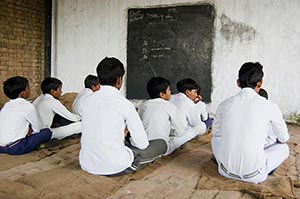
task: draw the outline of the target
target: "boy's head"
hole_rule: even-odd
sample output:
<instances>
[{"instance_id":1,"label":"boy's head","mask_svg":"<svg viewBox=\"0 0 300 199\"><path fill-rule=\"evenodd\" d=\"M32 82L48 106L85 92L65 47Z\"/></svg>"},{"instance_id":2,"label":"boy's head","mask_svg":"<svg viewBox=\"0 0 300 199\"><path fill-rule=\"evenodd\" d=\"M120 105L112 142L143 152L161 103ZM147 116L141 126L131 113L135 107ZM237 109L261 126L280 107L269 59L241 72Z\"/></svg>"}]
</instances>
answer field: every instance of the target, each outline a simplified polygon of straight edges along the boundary
<instances>
[{"instance_id":1,"label":"boy's head","mask_svg":"<svg viewBox=\"0 0 300 199\"><path fill-rule=\"evenodd\" d=\"M29 84L28 80L24 77L19 76L15 76L8 79L3 83L3 90L6 96L10 99L15 99L19 97L24 98L26 99L30 97L30 93Z\"/></svg>"},{"instance_id":2,"label":"boy's head","mask_svg":"<svg viewBox=\"0 0 300 199\"><path fill-rule=\"evenodd\" d=\"M178 91L179 92L183 93L189 98L194 101L195 101L198 96L200 95L201 87L198 85L196 81L190 78L186 78L177 82L176 86Z\"/></svg>"},{"instance_id":3,"label":"boy's head","mask_svg":"<svg viewBox=\"0 0 300 199\"><path fill-rule=\"evenodd\" d=\"M262 84L263 74L264 76L263 69L262 71L263 67L259 62L245 62L241 67L239 71L238 78L239 78L237 82L239 87L243 88L248 87L255 89L258 91L260 91L255 88L260 88Z\"/></svg>"},{"instance_id":4,"label":"boy's head","mask_svg":"<svg viewBox=\"0 0 300 199\"><path fill-rule=\"evenodd\" d=\"M59 79L50 77L46 78L45 78L41 84L41 89L44 95L45 94L51 94L54 98L58 99L61 95L62 91L62 83Z\"/></svg>"},{"instance_id":5,"label":"boy's head","mask_svg":"<svg viewBox=\"0 0 300 199\"><path fill-rule=\"evenodd\" d=\"M122 85L123 81L123 75L125 74L125 70L123 64L117 59L113 57L109 58L110 57L106 57L99 63L96 70L97 70L97 74L101 85L108 85L116 87L118 89L120 89Z\"/></svg>"},{"instance_id":6,"label":"boy's head","mask_svg":"<svg viewBox=\"0 0 300 199\"><path fill-rule=\"evenodd\" d=\"M267 99L268 99L268 94L266 90L262 88L261 87L258 93L259 95Z\"/></svg>"},{"instance_id":7,"label":"boy's head","mask_svg":"<svg viewBox=\"0 0 300 199\"><path fill-rule=\"evenodd\" d=\"M100 89L100 86L98 77L94 75L89 75L85 78L84 82L85 88L89 88L90 89L94 92Z\"/></svg>"},{"instance_id":8,"label":"boy's head","mask_svg":"<svg viewBox=\"0 0 300 199\"><path fill-rule=\"evenodd\" d=\"M153 77L148 81L147 86L147 91L151 99L157 98L161 98L167 100L169 100L171 95L170 84L169 80L166 79L162 77Z\"/></svg>"}]
</instances>

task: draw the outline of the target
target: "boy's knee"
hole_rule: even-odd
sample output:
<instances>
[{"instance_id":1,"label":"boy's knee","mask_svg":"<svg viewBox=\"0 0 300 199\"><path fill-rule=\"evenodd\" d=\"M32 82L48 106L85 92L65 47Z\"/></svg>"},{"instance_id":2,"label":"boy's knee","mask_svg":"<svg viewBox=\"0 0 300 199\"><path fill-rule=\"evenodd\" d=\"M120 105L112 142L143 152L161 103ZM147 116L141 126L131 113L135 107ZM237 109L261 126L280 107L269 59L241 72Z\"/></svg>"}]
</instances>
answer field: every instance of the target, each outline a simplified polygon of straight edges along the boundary
<instances>
[{"instance_id":1,"label":"boy's knee","mask_svg":"<svg viewBox=\"0 0 300 199\"><path fill-rule=\"evenodd\" d=\"M49 140L52 136L52 132L49 128L45 128L41 130L40 133L44 133L43 134L45 138L45 139Z\"/></svg>"},{"instance_id":2,"label":"boy's knee","mask_svg":"<svg viewBox=\"0 0 300 199\"><path fill-rule=\"evenodd\" d=\"M166 141L162 139L155 139L157 140L152 140L148 142L155 148L160 149L161 149L161 152L162 150L164 154L167 150L167 146L168 148Z\"/></svg>"},{"instance_id":3,"label":"boy's knee","mask_svg":"<svg viewBox=\"0 0 300 199\"><path fill-rule=\"evenodd\" d=\"M285 156L285 158L288 158L290 151L289 146L287 144L283 144L283 149Z\"/></svg>"}]
</instances>

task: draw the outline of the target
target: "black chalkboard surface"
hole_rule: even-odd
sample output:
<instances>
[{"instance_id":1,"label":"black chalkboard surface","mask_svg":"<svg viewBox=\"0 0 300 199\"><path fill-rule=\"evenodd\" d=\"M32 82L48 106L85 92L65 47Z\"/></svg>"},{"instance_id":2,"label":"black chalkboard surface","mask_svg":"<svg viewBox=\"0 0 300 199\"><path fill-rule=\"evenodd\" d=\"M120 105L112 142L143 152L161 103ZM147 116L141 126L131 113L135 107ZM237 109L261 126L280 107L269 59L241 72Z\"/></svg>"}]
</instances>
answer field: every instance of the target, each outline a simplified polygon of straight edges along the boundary
<instances>
[{"instance_id":1,"label":"black chalkboard surface","mask_svg":"<svg viewBox=\"0 0 300 199\"><path fill-rule=\"evenodd\" d=\"M146 89L146 85L149 79L154 76L161 76L170 80L171 84L172 93L177 93L176 84L178 80L189 77L192 78L198 82L202 89L201 93L203 97L204 102L211 102L212 81L211 72L211 65L213 45L213 31L215 14L213 6L209 4L199 5L153 8L128 9L128 27L127 50L127 98L132 99L149 99Z\"/></svg>"}]
</instances>

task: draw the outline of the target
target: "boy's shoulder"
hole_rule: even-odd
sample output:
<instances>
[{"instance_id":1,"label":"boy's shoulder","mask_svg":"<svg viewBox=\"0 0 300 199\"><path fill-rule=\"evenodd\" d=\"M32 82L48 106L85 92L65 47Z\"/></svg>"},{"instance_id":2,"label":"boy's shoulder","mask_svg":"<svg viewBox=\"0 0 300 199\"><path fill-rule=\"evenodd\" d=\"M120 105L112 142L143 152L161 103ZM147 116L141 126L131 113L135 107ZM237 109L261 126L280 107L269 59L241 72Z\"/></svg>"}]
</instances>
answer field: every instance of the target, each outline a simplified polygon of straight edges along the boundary
<instances>
[{"instance_id":1,"label":"boy's shoulder","mask_svg":"<svg viewBox=\"0 0 300 199\"><path fill-rule=\"evenodd\" d=\"M162 99L163 98L154 98L156 99L151 99L147 100L143 103L145 107L146 106L154 106L159 107L157 106L161 107L162 110L167 109L167 110L170 109L177 109L177 106L170 102L170 101Z\"/></svg>"},{"instance_id":2,"label":"boy's shoulder","mask_svg":"<svg viewBox=\"0 0 300 199\"><path fill-rule=\"evenodd\" d=\"M11 100L5 103L1 110L2 111L13 110L11 109L15 110L16 108L20 110L22 110L26 112L26 111L30 111L35 108L33 104L27 100L23 98L16 98L18 99Z\"/></svg>"}]
</instances>

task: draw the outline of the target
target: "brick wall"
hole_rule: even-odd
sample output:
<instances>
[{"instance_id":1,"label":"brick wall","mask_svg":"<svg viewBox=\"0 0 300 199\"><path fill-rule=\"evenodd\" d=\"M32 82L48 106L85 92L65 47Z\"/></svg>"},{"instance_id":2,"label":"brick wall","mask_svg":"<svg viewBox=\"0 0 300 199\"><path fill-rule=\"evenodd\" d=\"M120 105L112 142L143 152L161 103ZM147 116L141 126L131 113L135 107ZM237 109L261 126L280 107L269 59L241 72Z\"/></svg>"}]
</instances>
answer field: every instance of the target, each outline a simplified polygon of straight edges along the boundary
<instances>
[{"instance_id":1,"label":"brick wall","mask_svg":"<svg viewBox=\"0 0 300 199\"><path fill-rule=\"evenodd\" d=\"M43 79L44 69L44 45L45 23L45 0L0 0L0 78L0 108L8 100L3 92L3 83L7 78L18 75L23 76L29 79L31 94L31 98L35 97L40 94L40 84Z\"/></svg>"}]
</instances>

